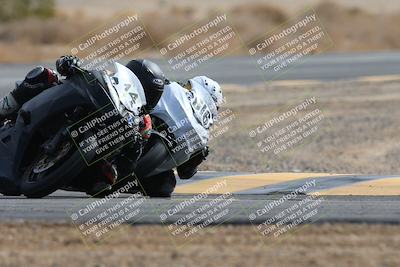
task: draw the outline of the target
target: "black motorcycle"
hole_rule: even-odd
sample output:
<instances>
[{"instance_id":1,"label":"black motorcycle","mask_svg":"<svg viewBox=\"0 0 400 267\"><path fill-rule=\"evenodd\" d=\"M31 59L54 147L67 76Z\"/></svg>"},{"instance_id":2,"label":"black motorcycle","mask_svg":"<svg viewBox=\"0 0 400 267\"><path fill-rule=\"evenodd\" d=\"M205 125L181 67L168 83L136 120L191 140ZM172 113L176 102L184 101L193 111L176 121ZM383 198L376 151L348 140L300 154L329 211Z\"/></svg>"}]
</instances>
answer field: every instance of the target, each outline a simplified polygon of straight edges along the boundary
<instances>
[{"instance_id":1,"label":"black motorcycle","mask_svg":"<svg viewBox=\"0 0 400 267\"><path fill-rule=\"evenodd\" d=\"M75 73L61 84L43 92L23 105L20 110L16 119L5 123L0 129L0 193L6 195L17 196L22 194L30 198L38 198L46 196L73 180L84 170L100 160L122 154L120 150L128 145L132 146L140 141L140 135L138 129L138 122L146 102L143 89L138 79L128 68L116 63L116 72L111 76L102 71L87 71L77 67ZM106 138L110 134L110 125L115 125L126 130L121 135L125 135L125 139L115 143L115 138Z\"/></svg>"}]
</instances>

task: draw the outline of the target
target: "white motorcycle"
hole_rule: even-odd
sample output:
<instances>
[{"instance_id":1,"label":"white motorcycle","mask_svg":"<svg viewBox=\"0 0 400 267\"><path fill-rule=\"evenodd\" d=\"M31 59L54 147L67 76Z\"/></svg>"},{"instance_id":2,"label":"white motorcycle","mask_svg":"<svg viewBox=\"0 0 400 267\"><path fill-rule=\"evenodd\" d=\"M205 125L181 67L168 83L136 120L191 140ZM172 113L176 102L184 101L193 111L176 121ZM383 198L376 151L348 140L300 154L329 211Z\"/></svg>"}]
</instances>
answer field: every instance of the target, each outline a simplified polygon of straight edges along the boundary
<instances>
[{"instance_id":1,"label":"white motorcycle","mask_svg":"<svg viewBox=\"0 0 400 267\"><path fill-rule=\"evenodd\" d=\"M165 85L163 95L155 108L151 114L153 125L153 129L151 137L146 145L134 171L135 175L143 183L150 186L149 190L159 187L167 187L166 190L172 192L176 184L175 176L171 175L161 175L183 164L196 154L202 153L207 146L210 128L217 119L218 111L218 107L222 102L222 93L218 84L210 79L203 77L197 77L189 81L190 88L186 89L176 82L172 82ZM122 182L117 186L119 187L126 183Z\"/></svg>"}]
</instances>

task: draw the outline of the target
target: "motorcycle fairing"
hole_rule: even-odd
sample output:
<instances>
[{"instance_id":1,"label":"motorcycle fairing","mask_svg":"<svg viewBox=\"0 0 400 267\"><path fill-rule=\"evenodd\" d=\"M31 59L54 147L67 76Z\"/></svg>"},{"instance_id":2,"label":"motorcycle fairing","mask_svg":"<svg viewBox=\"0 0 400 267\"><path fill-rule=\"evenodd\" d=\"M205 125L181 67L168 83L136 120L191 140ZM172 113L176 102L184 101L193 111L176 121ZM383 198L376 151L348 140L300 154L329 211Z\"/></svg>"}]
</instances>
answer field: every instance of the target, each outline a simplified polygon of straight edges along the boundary
<instances>
[{"instance_id":1,"label":"motorcycle fairing","mask_svg":"<svg viewBox=\"0 0 400 267\"><path fill-rule=\"evenodd\" d=\"M185 89L175 82L173 82L164 86L164 91L160 100L151 114L159 118L165 122L176 138L181 143L184 148L172 153L177 165L179 165L188 160L191 154L200 150L205 147L209 138L209 133L195 117L191 104L186 94ZM193 138L186 138L187 133L194 133ZM191 153L186 153L187 151L191 151Z\"/></svg>"},{"instance_id":2,"label":"motorcycle fairing","mask_svg":"<svg viewBox=\"0 0 400 267\"><path fill-rule=\"evenodd\" d=\"M124 66L118 63L114 63L114 67L116 71L111 77L105 79L107 84L109 88L111 97L116 107L122 115L125 110L132 112L135 116L139 116L142 107L146 105L146 100L144 90L138 78L131 70Z\"/></svg>"},{"instance_id":3,"label":"motorcycle fairing","mask_svg":"<svg viewBox=\"0 0 400 267\"><path fill-rule=\"evenodd\" d=\"M15 194L19 192L19 183L20 177L19 168L26 150L36 131L46 123L49 123L49 117L55 114L59 114L80 105L93 105L86 90L81 90L72 82L66 81L65 83L51 88L43 92L23 105L17 118L14 127L3 129L0 130L0 193L7 194L13 193ZM26 123L21 115L21 111L30 114L30 122Z\"/></svg>"}]
</instances>

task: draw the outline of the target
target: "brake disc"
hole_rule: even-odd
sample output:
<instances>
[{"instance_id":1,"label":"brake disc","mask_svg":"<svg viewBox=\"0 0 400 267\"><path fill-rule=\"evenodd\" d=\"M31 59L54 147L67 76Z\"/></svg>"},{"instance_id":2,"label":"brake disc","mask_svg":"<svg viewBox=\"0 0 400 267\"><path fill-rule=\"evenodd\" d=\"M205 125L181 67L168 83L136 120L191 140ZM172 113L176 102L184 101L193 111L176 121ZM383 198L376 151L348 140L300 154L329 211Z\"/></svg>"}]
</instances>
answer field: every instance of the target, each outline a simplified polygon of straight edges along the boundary
<instances>
[{"instance_id":1,"label":"brake disc","mask_svg":"<svg viewBox=\"0 0 400 267\"><path fill-rule=\"evenodd\" d=\"M61 151L54 157L52 157L46 154L42 155L42 157L37 160L33 166L33 167L32 171L36 174L46 171L52 167L60 160L70 151L71 147L70 143L68 142L61 147Z\"/></svg>"}]
</instances>

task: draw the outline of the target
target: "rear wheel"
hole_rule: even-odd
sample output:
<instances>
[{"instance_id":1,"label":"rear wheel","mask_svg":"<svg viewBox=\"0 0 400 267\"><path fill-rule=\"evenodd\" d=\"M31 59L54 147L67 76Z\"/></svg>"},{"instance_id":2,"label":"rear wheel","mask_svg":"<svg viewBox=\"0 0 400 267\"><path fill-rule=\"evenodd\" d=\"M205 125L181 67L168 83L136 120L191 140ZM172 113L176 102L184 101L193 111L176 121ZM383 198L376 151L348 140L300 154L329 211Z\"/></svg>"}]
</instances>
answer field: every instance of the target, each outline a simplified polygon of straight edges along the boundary
<instances>
[{"instance_id":1,"label":"rear wheel","mask_svg":"<svg viewBox=\"0 0 400 267\"><path fill-rule=\"evenodd\" d=\"M155 197L167 197L171 195L176 185L176 181L174 173L172 170L174 164L163 140L156 136L153 136L148 142L143 153L144 155L138 160L134 174L127 177L125 171L122 171L123 175L120 176L124 178L115 184L114 184L111 190L105 190L100 193L95 194L91 193L87 193L92 196L102 197L118 190L125 186L130 180L139 179L140 186L131 189L128 193L135 193L139 191L144 191L143 193L148 196ZM167 160L171 161L170 165L170 169L157 170L160 166L165 164ZM118 170L126 169L130 170L130 166L119 166ZM156 170L155 174L148 176L155 170Z\"/></svg>"},{"instance_id":2,"label":"rear wheel","mask_svg":"<svg viewBox=\"0 0 400 267\"><path fill-rule=\"evenodd\" d=\"M160 137L156 136L150 139L143 156L139 160L136 167L135 174L136 178L138 178L140 185L139 191L140 190L146 195L152 197L170 197L176 186L176 179L172 168L175 166L172 157L166 147L166 145ZM165 166L162 168L159 166Z\"/></svg>"},{"instance_id":3,"label":"rear wheel","mask_svg":"<svg viewBox=\"0 0 400 267\"><path fill-rule=\"evenodd\" d=\"M145 149L144 154L138 161L135 173L137 176L142 177L148 176L148 174L152 172L169 159L172 161L171 156L166 147L163 140L160 137L156 136L151 138L146 145Z\"/></svg>"},{"instance_id":4,"label":"rear wheel","mask_svg":"<svg viewBox=\"0 0 400 267\"><path fill-rule=\"evenodd\" d=\"M145 195L152 197L170 197L175 188L176 184L176 179L173 170L169 170L153 176L144 178L143 179L139 179Z\"/></svg>"}]
</instances>

